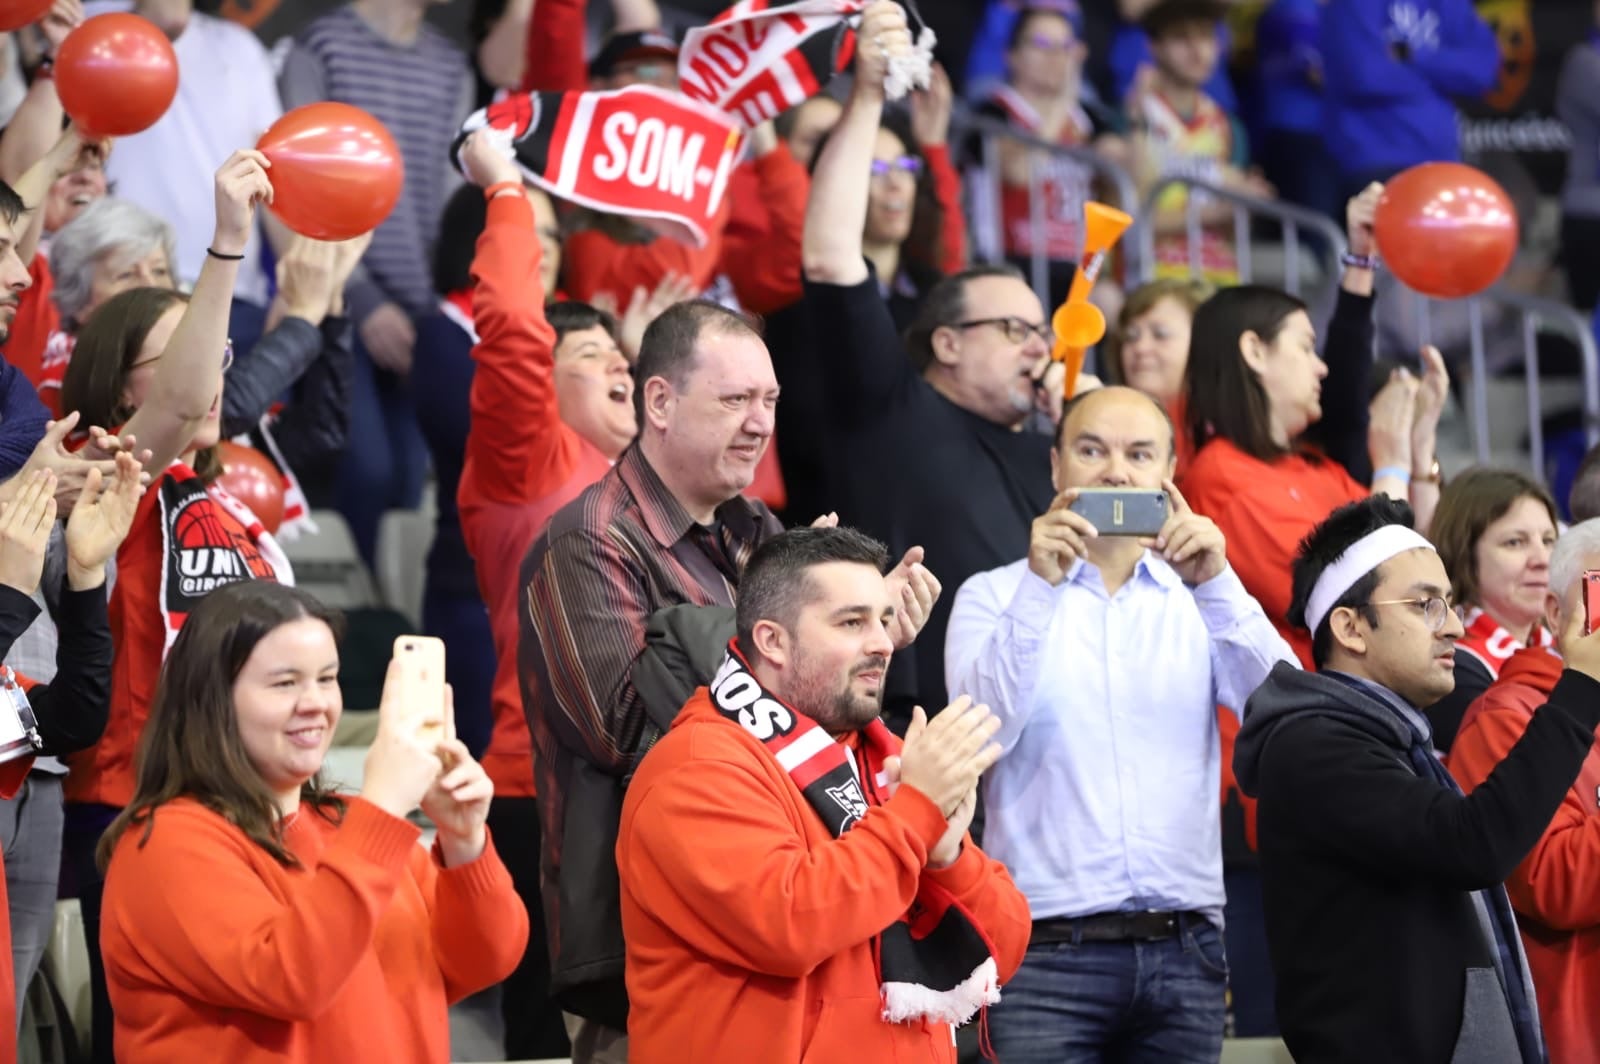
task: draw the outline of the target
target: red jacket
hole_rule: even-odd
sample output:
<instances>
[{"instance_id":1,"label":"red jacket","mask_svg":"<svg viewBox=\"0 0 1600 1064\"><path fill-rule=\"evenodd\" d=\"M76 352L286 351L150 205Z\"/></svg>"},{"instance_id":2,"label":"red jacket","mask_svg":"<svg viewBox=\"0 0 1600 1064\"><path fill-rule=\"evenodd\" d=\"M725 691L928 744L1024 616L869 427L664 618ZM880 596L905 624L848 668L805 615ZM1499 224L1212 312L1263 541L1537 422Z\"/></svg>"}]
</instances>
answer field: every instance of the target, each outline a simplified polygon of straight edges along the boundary
<instances>
[{"instance_id":1,"label":"red jacket","mask_svg":"<svg viewBox=\"0 0 1600 1064\"><path fill-rule=\"evenodd\" d=\"M1600 877L1600 751L1592 750L1543 837L1506 883L1520 926L1552 1064L1592 1064L1600 1053L1600 893L1595 889ZM1524 648L1507 660L1494 684L1468 708L1448 756L1448 767L1466 792L1485 780L1521 737L1535 710L1545 703L1563 668L1560 658L1548 648Z\"/></svg>"},{"instance_id":2,"label":"red jacket","mask_svg":"<svg viewBox=\"0 0 1600 1064\"><path fill-rule=\"evenodd\" d=\"M952 892L991 941L1002 984L1020 967L1032 928L1028 904L1003 867L967 840L959 859L943 870L926 870L927 852L947 827L938 808L914 788L901 787L882 806L874 806L841 838L833 837L790 778L754 737L720 716L701 687L639 767L624 802L617 849L629 1000L630 1060L635 1064L737 1064L778 1061L824 1064L900 1061L955 1062L954 1032L943 1023L891 1024L883 1021L873 938L909 909L925 876Z\"/></svg>"},{"instance_id":3,"label":"red jacket","mask_svg":"<svg viewBox=\"0 0 1600 1064\"><path fill-rule=\"evenodd\" d=\"M497 663L492 695L494 731L482 761L500 796L533 797L532 745L523 709L517 670L519 571L524 555L552 515L607 472L611 460L561 420L554 378L555 333L544 317L539 248L531 205L523 196L500 196L489 202L486 226L478 242L474 262L473 320L479 339L472 352L476 367L470 394L471 419L457 499L463 538L475 562L479 589L489 610Z\"/></svg>"}]
</instances>

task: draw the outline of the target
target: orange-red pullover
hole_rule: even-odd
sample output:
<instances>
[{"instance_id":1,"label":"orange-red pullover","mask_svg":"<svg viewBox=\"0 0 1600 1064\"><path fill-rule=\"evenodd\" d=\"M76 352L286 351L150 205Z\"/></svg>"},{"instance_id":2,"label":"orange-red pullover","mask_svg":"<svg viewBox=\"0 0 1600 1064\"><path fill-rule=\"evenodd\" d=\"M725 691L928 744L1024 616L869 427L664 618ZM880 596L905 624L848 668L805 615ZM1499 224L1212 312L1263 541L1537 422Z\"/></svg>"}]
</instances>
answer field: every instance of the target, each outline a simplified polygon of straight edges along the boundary
<instances>
[{"instance_id":1,"label":"orange-red pullover","mask_svg":"<svg viewBox=\"0 0 1600 1064\"><path fill-rule=\"evenodd\" d=\"M1594 886L1600 879L1600 751L1591 750L1557 813L1536 846L1506 882L1526 950L1551 1064L1592 1064L1600 1053L1600 897ZM1468 708L1449 753L1448 768L1468 793L1484 781L1522 736L1535 710L1546 702L1562 671L1562 660L1548 648L1532 647L1518 650L1502 668L1496 682Z\"/></svg>"},{"instance_id":2,"label":"orange-red pullover","mask_svg":"<svg viewBox=\"0 0 1600 1064\"><path fill-rule=\"evenodd\" d=\"M120 839L108 871L101 924L101 947L115 1018L115 1049L118 1062L226 1061L230 1064L323 1064L333 1061L433 1064L450 1059L448 1005L505 978L521 959L528 937L527 913L491 843L477 860L448 870L418 844L419 828L356 797L339 827L305 807L285 827L285 843L303 867L286 868L219 815L186 798L159 807L150 833L134 827Z\"/></svg>"},{"instance_id":3,"label":"orange-red pullover","mask_svg":"<svg viewBox=\"0 0 1600 1064\"><path fill-rule=\"evenodd\" d=\"M641 764L624 801L618 847L632 1064L746 1064L757 1061L842 1062L955 1062L954 1032L945 1023L885 1023L873 943L876 936L909 910L925 880L950 891L991 941L1002 985L1021 964L1032 927L1027 901L1000 865L967 840L958 859L944 870L927 869L927 853L947 828L940 810L917 790L904 786L835 839L791 779L754 737L719 715L701 687Z\"/></svg>"}]
</instances>

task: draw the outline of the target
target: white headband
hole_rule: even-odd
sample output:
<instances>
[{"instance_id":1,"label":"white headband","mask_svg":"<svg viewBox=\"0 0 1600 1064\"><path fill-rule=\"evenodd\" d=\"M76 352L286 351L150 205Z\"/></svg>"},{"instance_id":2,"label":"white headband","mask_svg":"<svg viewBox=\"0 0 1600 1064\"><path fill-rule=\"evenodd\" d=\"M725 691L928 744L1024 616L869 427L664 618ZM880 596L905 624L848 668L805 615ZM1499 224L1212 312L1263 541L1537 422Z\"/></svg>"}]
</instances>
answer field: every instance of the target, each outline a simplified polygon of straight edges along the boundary
<instances>
[{"instance_id":1,"label":"white headband","mask_svg":"<svg viewBox=\"0 0 1600 1064\"><path fill-rule=\"evenodd\" d=\"M1388 560L1409 550L1421 548L1434 550L1433 544L1411 528L1398 524L1390 524L1376 530L1352 544L1320 574L1309 595L1305 613L1308 628L1314 634L1323 620L1341 597L1364 576Z\"/></svg>"}]
</instances>

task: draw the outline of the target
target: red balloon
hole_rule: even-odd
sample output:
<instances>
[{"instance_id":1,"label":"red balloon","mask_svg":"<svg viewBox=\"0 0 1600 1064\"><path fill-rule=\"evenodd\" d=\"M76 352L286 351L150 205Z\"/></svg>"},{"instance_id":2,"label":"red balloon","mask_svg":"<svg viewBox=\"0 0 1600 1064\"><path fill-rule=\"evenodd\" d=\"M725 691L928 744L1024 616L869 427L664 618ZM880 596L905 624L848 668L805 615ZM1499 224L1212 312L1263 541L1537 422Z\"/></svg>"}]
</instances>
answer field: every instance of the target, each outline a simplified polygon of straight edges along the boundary
<instances>
[{"instance_id":1,"label":"red balloon","mask_svg":"<svg viewBox=\"0 0 1600 1064\"><path fill-rule=\"evenodd\" d=\"M284 518L284 477L268 458L258 450L225 439L217 445L224 470L217 482L225 491L248 507L270 533L276 533Z\"/></svg>"},{"instance_id":2,"label":"red balloon","mask_svg":"<svg viewBox=\"0 0 1600 1064\"><path fill-rule=\"evenodd\" d=\"M1501 186L1481 171L1460 163L1438 162L1414 166L1388 181L1375 212L1374 231L1379 253L1390 271L1409 288L1441 300L1478 294L1498 281L1510 264L1518 247L1519 229L1515 207Z\"/></svg>"},{"instance_id":3,"label":"red balloon","mask_svg":"<svg viewBox=\"0 0 1600 1064\"><path fill-rule=\"evenodd\" d=\"M55 63L55 84L64 109L85 133L96 138L136 134L155 124L170 106L178 90L178 64L172 45L160 29L143 17L121 12L93 16L72 31L61 44Z\"/></svg>"},{"instance_id":4,"label":"red balloon","mask_svg":"<svg viewBox=\"0 0 1600 1064\"><path fill-rule=\"evenodd\" d=\"M38 22L48 13L52 5L52 0L0 0L0 32L10 32Z\"/></svg>"},{"instance_id":5,"label":"red balloon","mask_svg":"<svg viewBox=\"0 0 1600 1064\"><path fill-rule=\"evenodd\" d=\"M361 108L335 102L317 102L288 112L268 129L256 146L272 163L268 173L274 192L271 210L293 231L321 241L351 239L375 228L387 218L398 200L404 180L404 165L398 146L383 124Z\"/></svg>"}]
</instances>

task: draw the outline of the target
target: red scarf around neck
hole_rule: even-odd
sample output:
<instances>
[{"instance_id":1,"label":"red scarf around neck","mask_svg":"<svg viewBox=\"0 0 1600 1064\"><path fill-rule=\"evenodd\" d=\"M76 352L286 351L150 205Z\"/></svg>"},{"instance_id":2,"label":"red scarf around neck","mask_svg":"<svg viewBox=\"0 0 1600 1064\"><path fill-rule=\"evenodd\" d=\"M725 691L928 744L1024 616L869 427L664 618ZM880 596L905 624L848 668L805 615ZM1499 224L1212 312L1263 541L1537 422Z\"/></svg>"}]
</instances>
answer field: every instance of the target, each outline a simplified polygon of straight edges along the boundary
<instances>
[{"instance_id":1,"label":"red scarf around neck","mask_svg":"<svg viewBox=\"0 0 1600 1064\"><path fill-rule=\"evenodd\" d=\"M1485 666L1491 676L1497 678L1501 668L1524 644L1492 617L1480 608L1473 607L1465 617L1465 634L1456 644L1457 650L1464 650ZM1553 635L1541 624L1535 624L1530 646L1545 647L1554 645Z\"/></svg>"}]
</instances>

